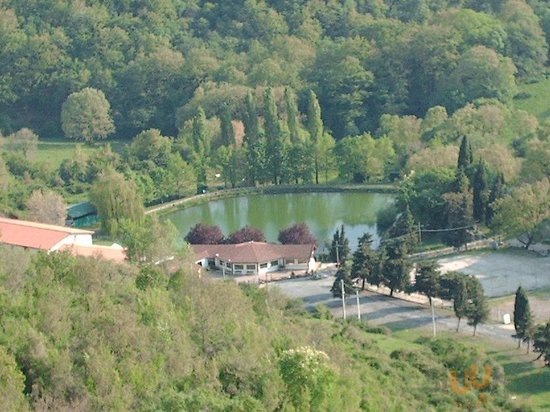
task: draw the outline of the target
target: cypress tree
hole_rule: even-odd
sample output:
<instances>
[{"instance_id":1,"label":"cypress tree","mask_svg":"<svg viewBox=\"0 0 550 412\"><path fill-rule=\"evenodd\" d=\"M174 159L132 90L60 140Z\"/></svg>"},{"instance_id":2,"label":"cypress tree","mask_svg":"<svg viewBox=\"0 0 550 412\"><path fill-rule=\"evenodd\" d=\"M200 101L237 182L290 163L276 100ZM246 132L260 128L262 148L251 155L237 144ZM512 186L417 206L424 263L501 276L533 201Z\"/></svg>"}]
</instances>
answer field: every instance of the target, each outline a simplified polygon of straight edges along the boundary
<instances>
[{"instance_id":1,"label":"cypress tree","mask_svg":"<svg viewBox=\"0 0 550 412\"><path fill-rule=\"evenodd\" d=\"M306 125L308 130L313 148L315 171L315 180L316 184L319 184L320 154L320 148L322 141L324 130L321 115L321 111L316 94L310 90L308 98L307 121Z\"/></svg>"},{"instance_id":2,"label":"cypress tree","mask_svg":"<svg viewBox=\"0 0 550 412\"><path fill-rule=\"evenodd\" d=\"M474 176L473 189L473 214L474 220L478 222L485 223L486 217L488 200L489 196L488 191L488 187L484 163L480 161L477 167L476 172Z\"/></svg>"},{"instance_id":3,"label":"cypress tree","mask_svg":"<svg viewBox=\"0 0 550 412\"><path fill-rule=\"evenodd\" d=\"M486 321L489 314L489 309L487 301L484 295L484 291L482 286L478 279L474 277L469 277L469 288L468 292L469 296L469 302L466 314L468 320L468 324L474 327L473 336L476 336L477 325Z\"/></svg>"},{"instance_id":4,"label":"cypress tree","mask_svg":"<svg viewBox=\"0 0 550 412\"><path fill-rule=\"evenodd\" d=\"M458 274L454 280L453 303L453 308L455 315L458 319L456 331L457 332L459 331L460 323L461 319L467 314L468 304L468 285L466 275L462 274Z\"/></svg>"},{"instance_id":5,"label":"cypress tree","mask_svg":"<svg viewBox=\"0 0 550 412\"><path fill-rule=\"evenodd\" d=\"M245 103L245 107L243 119L244 127L244 136L245 142L249 145L257 141L259 132L259 123L257 110L253 95L250 91L246 96Z\"/></svg>"},{"instance_id":6,"label":"cypress tree","mask_svg":"<svg viewBox=\"0 0 550 412\"><path fill-rule=\"evenodd\" d=\"M488 202L486 210L486 220L487 224L491 224L494 214L493 203L498 199L502 197L504 192L504 177L502 173L499 173L495 179L489 194Z\"/></svg>"},{"instance_id":7,"label":"cypress tree","mask_svg":"<svg viewBox=\"0 0 550 412\"><path fill-rule=\"evenodd\" d=\"M290 139L292 144L300 143L299 130L299 113L296 102L296 97L290 88L285 88L285 92L284 94L286 110L287 123L290 135Z\"/></svg>"},{"instance_id":8,"label":"cypress tree","mask_svg":"<svg viewBox=\"0 0 550 412\"><path fill-rule=\"evenodd\" d=\"M459 152L458 161L457 167L462 170L466 171L473 161L473 157L472 150L470 143L467 137L468 136L464 136L461 143Z\"/></svg>"},{"instance_id":9,"label":"cypress tree","mask_svg":"<svg viewBox=\"0 0 550 412\"><path fill-rule=\"evenodd\" d=\"M516 291L514 307L514 326L516 333L514 337L518 339L518 349L520 346L522 341L529 339L530 331L532 327L532 316L528 299L526 294L521 285Z\"/></svg>"},{"instance_id":10,"label":"cypress tree","mask_svg":"<svg viewBox=\"0 0 550 412\"><path fill-rule=\"evenodd\" d=\"M234 128L232 122L230 108L226 105L224 105L221 110L220 115L220 120L221 136L222 144L226 146L230 146L235 145L235 135Z\"/></svg>"},{"instance_id":11,"label":"cypress tree","mask_svg":"<svg viewBox=\"0 0 550 412\"><path fill-rule=\"evenodd\" d=\"M376 264L376 252L371 249L373 241L371 234L366 233L358 239L358 246L353 255L353 261L351 271L352 278L362 278L362 285L361 289L364 290L366 281L370 278L372 280L374 268Z\"/></svg>"}]
</instances>

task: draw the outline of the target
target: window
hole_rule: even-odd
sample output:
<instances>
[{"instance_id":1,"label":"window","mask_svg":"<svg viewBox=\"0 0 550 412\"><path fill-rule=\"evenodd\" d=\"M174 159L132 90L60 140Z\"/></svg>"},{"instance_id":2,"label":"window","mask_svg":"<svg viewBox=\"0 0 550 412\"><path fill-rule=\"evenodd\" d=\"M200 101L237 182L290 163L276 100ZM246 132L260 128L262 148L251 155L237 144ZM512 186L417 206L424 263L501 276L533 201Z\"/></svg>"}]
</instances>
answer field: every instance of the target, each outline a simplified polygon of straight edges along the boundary
<instances>
[{"instance_id":1,"label":"window","mask_svg":"<svg viewBox=\"0 0 550 412\"><path fill-rule=\"evenodd\" d=\"M251 270L254 271L256 269L256 265L247 265L247 270Z\"/></svg>"},{"instance_id":2,"label":"window","mask_svg":"<svg viewBox=\"0 0 550 412\"><path fill-rule=\"evenodd\" d=\"M261 263L260 265L260 269L264 269L268 267L268 263Z\"/></svg>"},{"instance_id":3,"label":"window","mask_svg":"<svg viewBox=\"0 0 550 412\"><path fill-rule=\"evenodd\" d=\"M271 266L278 266L278 260L273 260L275 261L271 261Z\"/></svg>"},{"instance_id":4,"label":"window","mask_svg":"<svg viewBox=\"0 0 550 412\"><path fill-rule=\"evenodd\" d=\"M244 268L244 266L242 265L234 265L234 269L237 270L243 270Z\"/></svg>"}]
</instances>

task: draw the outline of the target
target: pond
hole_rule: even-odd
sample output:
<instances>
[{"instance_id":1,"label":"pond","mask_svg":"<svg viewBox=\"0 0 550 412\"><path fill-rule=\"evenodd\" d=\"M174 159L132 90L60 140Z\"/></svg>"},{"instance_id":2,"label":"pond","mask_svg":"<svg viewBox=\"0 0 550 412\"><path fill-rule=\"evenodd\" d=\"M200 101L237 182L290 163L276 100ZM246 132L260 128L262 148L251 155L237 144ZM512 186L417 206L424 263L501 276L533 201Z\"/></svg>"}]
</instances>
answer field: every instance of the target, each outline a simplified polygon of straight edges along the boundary
<instances>
[{"instance_id":1,"label":"pond","mask_svg":"<svg viewBox=\"0 0 550 412\"><path fill-rule=\"evenodd\" d=\"M357 244L357 238L367 232L373 235L375 247L380 243L376 228L376 216L378 211L391 205L395 198L392 194L370 193L293 193L291 194L263 194L242 196L218 200L176 211L165 216L176 225L182 237L186 235L191 227L198 223L218 225L226 236L248 224L263 230L268 242L276 242L280 230L298 222L305 222L318 241L319 252L324 252L324 243L330 243L333 233L343 224L353 251Z\"/></svg>"}]
</instances>

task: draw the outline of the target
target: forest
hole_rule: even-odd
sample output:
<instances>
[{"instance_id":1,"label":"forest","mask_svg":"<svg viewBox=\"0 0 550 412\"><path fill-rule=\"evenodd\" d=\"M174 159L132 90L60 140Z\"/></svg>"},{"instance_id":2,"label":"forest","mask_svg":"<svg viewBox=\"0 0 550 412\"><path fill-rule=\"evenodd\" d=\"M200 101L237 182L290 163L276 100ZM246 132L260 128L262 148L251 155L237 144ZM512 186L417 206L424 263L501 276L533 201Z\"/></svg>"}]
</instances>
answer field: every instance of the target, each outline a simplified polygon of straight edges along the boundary
<instances>
[{"instance_id":1,"label":"forest","mask_svg":"<svg viewBox=\"0 0 550 412\"><path fill-rule=\"evenodd\" d=\"M0 9L0 55L2 59L0 97L0 129L3 154L0 158L0 213L22 217L32 216L30 204L56 193L69 203L94 197L93 186L126 180L128 191L138 193L135 201L146 206L185 196L207 186L230 187L250 185L349 182L356 183L403 182L401 212L407 204L419 224L427 220L420 210L436 196L437 216L431 228L454 227L444 209L441 194L474 192L474 175L479 174L475 222L487 223L493 217L483 211L499 196L509 195L515 187L544 184L550 173L550 120L517 108L515 102L529 96L518 92L522 85L544 80L547 74L550 5L543 1L412 0L393 2L380 0L318 1L239 1L230 3L168 0L151 2L49 1L4 0ZM37 143L56 137L84 143L60 163L35 160ZM460 146L467 143L470 154L460 168L470 181L464 190L453 187ZM116 151L106 144L91 152L90 147L116 138ZM430 199L424 199L426 183L434 189ZM447 196L456 205L460 196Z\"/></svg>"}]
</instances>

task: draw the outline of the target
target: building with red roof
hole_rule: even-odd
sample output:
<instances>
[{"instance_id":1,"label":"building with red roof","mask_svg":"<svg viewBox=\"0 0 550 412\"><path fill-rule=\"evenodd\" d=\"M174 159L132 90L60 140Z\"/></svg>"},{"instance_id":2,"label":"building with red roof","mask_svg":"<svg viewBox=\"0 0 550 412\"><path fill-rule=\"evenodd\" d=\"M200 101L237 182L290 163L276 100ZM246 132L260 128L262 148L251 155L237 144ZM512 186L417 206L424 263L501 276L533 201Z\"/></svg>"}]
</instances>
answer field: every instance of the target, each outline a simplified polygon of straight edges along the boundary
<instances>
[{"instance_id":1,"label":"building with red roof","mask_svg":"<svg viewBox=\"0 0 550 412\"><path fill-rule=\"evenodd\" d=\"M315 244L293 245L272 244L261 242L247 242L238 244L198 245L190 245L195 254L197 263L206 268L215 267L236 275L261 274L281 270L301 270L312 271L315 266L314 254Z\"/></svg>"},{"instance_id":2,"label":"building with red roof","mask_svg":"<svg viewBox=\"0 0 550 412\"><path fill-rule=\"evenodd\" d=\"M68 250L73 254L79 256L84 256L99 257L114 261L121 262L126 258L125 250L120 245L106 246L93 245L93 231L78 229L70 227L59 226L14 219L0 218L0 243L13 246L49 252Z\"/></svg>"}]
</instances>

